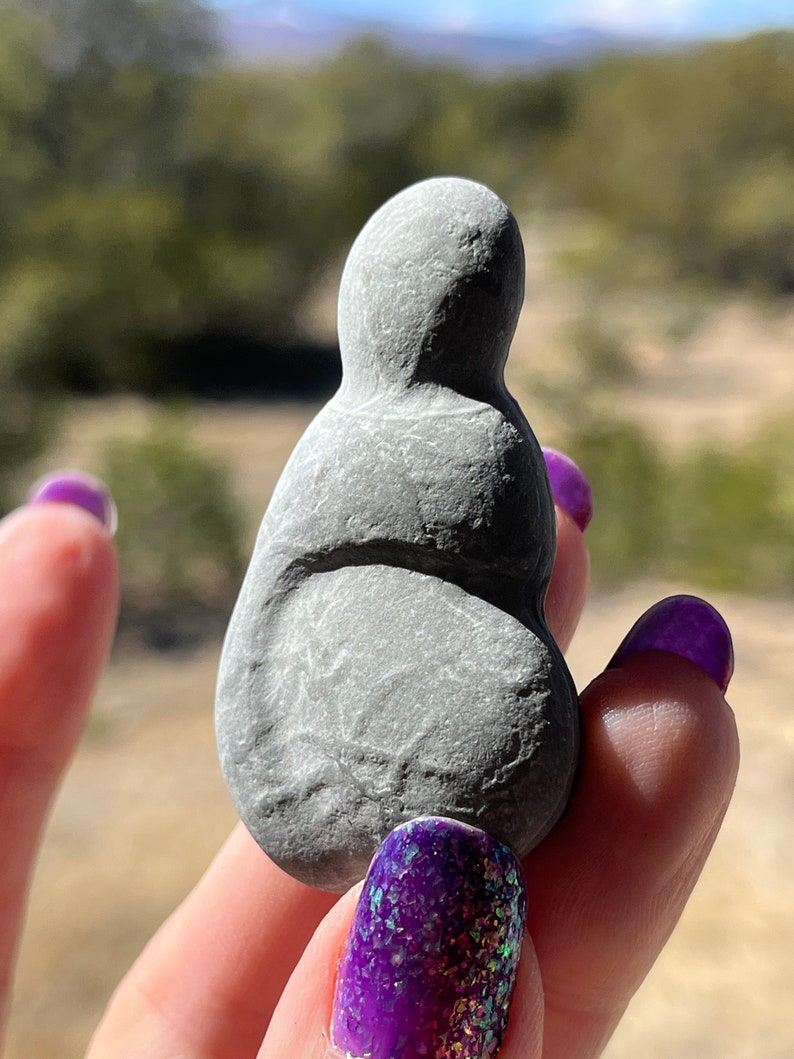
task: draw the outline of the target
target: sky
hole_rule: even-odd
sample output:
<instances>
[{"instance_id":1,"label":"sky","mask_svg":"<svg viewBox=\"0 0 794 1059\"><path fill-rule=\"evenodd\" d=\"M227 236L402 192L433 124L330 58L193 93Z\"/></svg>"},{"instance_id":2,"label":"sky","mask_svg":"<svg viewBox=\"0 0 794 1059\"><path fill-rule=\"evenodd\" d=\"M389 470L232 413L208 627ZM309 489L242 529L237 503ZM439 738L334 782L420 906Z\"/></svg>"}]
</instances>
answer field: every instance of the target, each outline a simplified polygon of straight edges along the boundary
<instances>
[{"instance_id":1,"label":"sky","mask_svg":"<svg viewBox=\"0 0 794 1059\"><path fill-rule=\"evenodd\" d=\"M585 26L627 33L660 33L678 35L732 35L772 26L794 26L794 0L402 0L401 0L301 0L305 5L314 9L369 19L382 19L434 29L529 33L562 27ZM257 0L213 0L217 6L246 3L256 4ZM282 3L282 8L288 13L289 3Z\"/></svg>"}]
</instances>

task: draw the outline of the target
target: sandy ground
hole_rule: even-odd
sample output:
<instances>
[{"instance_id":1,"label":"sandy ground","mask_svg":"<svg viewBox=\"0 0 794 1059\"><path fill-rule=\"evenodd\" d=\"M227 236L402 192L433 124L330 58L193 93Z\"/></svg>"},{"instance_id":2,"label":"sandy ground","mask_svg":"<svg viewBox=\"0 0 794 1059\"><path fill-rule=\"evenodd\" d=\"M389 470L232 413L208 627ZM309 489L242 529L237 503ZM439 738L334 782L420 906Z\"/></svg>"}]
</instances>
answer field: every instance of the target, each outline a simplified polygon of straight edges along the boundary
<instances>
[{"instance_id":1,"label":"sandy ground","mask_svg":"<svg viewBox=\"0 0 794 1059\"><path fill-rule=\"evenodd\" d=\"M28 929L21 957L7 1054L10 1059L72 1059L80 1056L112 988L159 923L197 879L233 823L234 816L216 764L212 725L212 697L218 645L190 654L166 656L118 655L105 677L87 733L53 814L32 896ZM794 845L790 828L794 806L794 717L789 705L794 672L794 604L727 597L714 599L734 628L738 668L730 693L743 740L743 762L734 802L706 873L672 941L636 999L606 1055L613 1059L643 1056L652 1059L789 1059L794 1053L791 987L794 982ZM613 647L642 608L668 591L669 586L645 584L592 600L570 656L579 687L603 667Z\"/></svg>"}]
</instances>

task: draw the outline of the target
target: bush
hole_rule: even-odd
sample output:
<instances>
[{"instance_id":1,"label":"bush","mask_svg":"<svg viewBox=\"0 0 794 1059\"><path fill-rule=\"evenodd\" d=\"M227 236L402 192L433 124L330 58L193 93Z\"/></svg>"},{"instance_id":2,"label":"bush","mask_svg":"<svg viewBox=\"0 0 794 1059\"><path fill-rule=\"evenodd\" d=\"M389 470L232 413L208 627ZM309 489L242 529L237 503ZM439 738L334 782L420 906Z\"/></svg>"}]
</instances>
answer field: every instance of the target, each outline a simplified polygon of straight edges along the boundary
<instances>
[{"instance_id":1,"label":"bush","mask_svg":"<svg viewBox=\"0 0 794 1059\"><path fill-rule=\"evenodd\" d=\"M142 438L111 440L100 472L110 487L120 512L118 539L122 573L122 627L135 627L157 646L168 646L194 637L225 622L239 586L244 567L242 546L243 520L240 505L232 494L225 469L195 447L185 429L178 423L163 420Z\"/></svg>"},{"instance_id":2,"label":"bush","mask_svg":"<svg viewBox=\"0 0 794 1059\"><path fill-rule=\"evenodd\" d=\"M715 243L719 257L722 277L731 282L758 287L765 291L794 292L794 164L775 160L771 163L747 166L729 186L715 220Z\"/></svg>"},{"instance_id":3,"label":"bush","mask_svg":"<svg viewBox=\"0 0 794 1059\"><path fill-rule=\"evenodd\" d=\"M0 515L4 514L21 499L19 483L28 464L42 451L52 434L58 415L55 403L38 395L14 386L4 386L0 383L1 398L0 403Z\"/></svg>"},{"instance_id":4,"label":"bush","mask_svg":"<svg viewBox=\"0 0 794 1059\"><path fill-rule=\"evenodd\" d=\"M567 446L592 482L597 514L588 530L595 582L605 585L620 583L637 576L663 577L694 588L786 594L794 589L794 425L789 418L766 426L744 446L729 450L708 445L665 459L636 426L614 423L579 434Z\"/></svg>"},{"instance_id":5,"label":"bush","mask_svg":"<svg viewBox=\"0 0 794 1059\"><path fill-rule=\"evenodd\" d=\"M696 450L679 461L674 494L675 517L670 520L667 567L672 575L681 574L708 588L742 590L775 590L780 560L781 527L774 503L775 483L767 468L746 450L726 452L708 446Z\"/></svg>"},{"instance_id":6,"label":"bush","mask_svg":"<svg viewBox=\"0 0 794 1059\"><path fill-rule=\"evenodd\" d=\"M592 554L594 579L602 585L621 583L635 577L660 573L667 537L667 513L661 502L665 495L668 473L658 452L640 429L629 424L617 422L596 427L573 438L567 448L586 473L593 487L596 514L588 530L588 543Z\"/></svg>"}]
</instances>

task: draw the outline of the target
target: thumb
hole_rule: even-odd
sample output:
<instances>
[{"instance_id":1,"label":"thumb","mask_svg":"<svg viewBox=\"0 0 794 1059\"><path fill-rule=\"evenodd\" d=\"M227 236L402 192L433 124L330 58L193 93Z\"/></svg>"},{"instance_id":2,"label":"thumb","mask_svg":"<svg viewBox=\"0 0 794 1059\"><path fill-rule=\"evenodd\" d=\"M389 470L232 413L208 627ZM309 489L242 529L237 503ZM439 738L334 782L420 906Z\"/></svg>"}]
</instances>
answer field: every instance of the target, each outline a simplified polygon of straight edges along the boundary
<instances>
[{"instance_id":1,"label":"thumb","mask_svg":"<svg viewBox=\"0 0 794 1059\"><path fill-rule=\"evenodd\" d=\"M376 854L364 884L348 892L321 923L284 992L259 1055L261 1059L331 1059L344 1056L390 1059L397 1055L447 1054L465 1057L495 1055L504 1040L503 1059L540 1059L542 1043L542 988L533 948L525 935L526 888L521 867L510 850L479 830L447 819L425 817L403 825L389 835Z\"/></svg>"}]
</instances>

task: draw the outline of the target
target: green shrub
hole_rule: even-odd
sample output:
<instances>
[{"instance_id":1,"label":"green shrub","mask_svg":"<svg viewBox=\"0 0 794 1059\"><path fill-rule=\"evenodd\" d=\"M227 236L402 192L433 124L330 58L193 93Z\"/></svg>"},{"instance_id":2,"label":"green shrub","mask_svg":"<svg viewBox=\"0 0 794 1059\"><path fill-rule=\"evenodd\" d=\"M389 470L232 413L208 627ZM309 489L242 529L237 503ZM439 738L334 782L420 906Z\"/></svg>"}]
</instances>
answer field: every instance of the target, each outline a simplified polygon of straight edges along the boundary
<instances>
[{"instance_id":1,"label":"green shrub","mask_svg":"<svg viewBox=\"0 0 794 1059\"><path fill-rule=\"evenodd\" d=\"M684 576L705 587L740 590L767 589L773 586L777 561L774 545L779 537L778 521L773 508L770 477L763 466L744 451L726 453L712 447L703 447L689 454L678 462L674 494L675 514L670 523L667 547L667 567L671 574Z\"/></svg>"},{"instance_id":2,"label":"green shrub","mask_svg":"<svg viewBox=\"0 0 794 1059\"><path fill-rule=\"evenodd\" d=\"M100 472L110 487L119 508L118 542L122 573L122 624L142 629L157 643L167 645L192 635L209 621L213 627L227 617L244 569L242 545L243 521L240 506L232 493L225 469L194 446L186 430L178 423L162 421L141 438L111 440Z\"/></svg>"},{"instance_id":3,"label":"green shrub","mask_svg":"<svg viewBox=\"0 0 794 1059\"><path fill-rule=\"evenodd\" d=\"M621 583L638 576L662 577L691 588L782 594L794 592L794 424L790 417L762 428L754 438L739 448L725 449L710 444L666 459L637 426L620 423L604 424L576 435L566 446L591 480L595 500L595 516L588 530L595 583L605 585Z\"/></svg>"},{"instance_id":4,"label":"green shrub","mask_svg":"<svg viewBox=\"0 0 794 1059\"><path fill-rule=\"evenodd\" d=\"M28 464L39 455L53 435L58 418L58 408L54 401L3 380L0 371L0 517L21 501L23 488L31 481L24 481Z\"/></svg>"},{"instance_id":5,"label":"green shrub","mask_svg":"<svg viewBox=\"0 0 794 1059\"><path fill-rule=\"evenodd\" d=\"M794 291L794 163L775 160L744 167L728 187L715 220L715 245L722 277L730 281L772 292Z\"/></svg>"},{"instance_id":6,"label":"green shrub","mask_svg":"<svg viewBox=\"0 0 794 1059\"><path fill-rule=\"evenodd\" d=\"M592 553L594 577L599 584L615 584L643 575L658 573L667 535L667 512L661 501L665 494L668 472L656 449L639 428L629 424L616 422L589 429L573 438L567 448L581 466L592 484L595 501L595 516L588 530L588 542Z\"/></svg>"}]
</instances>

